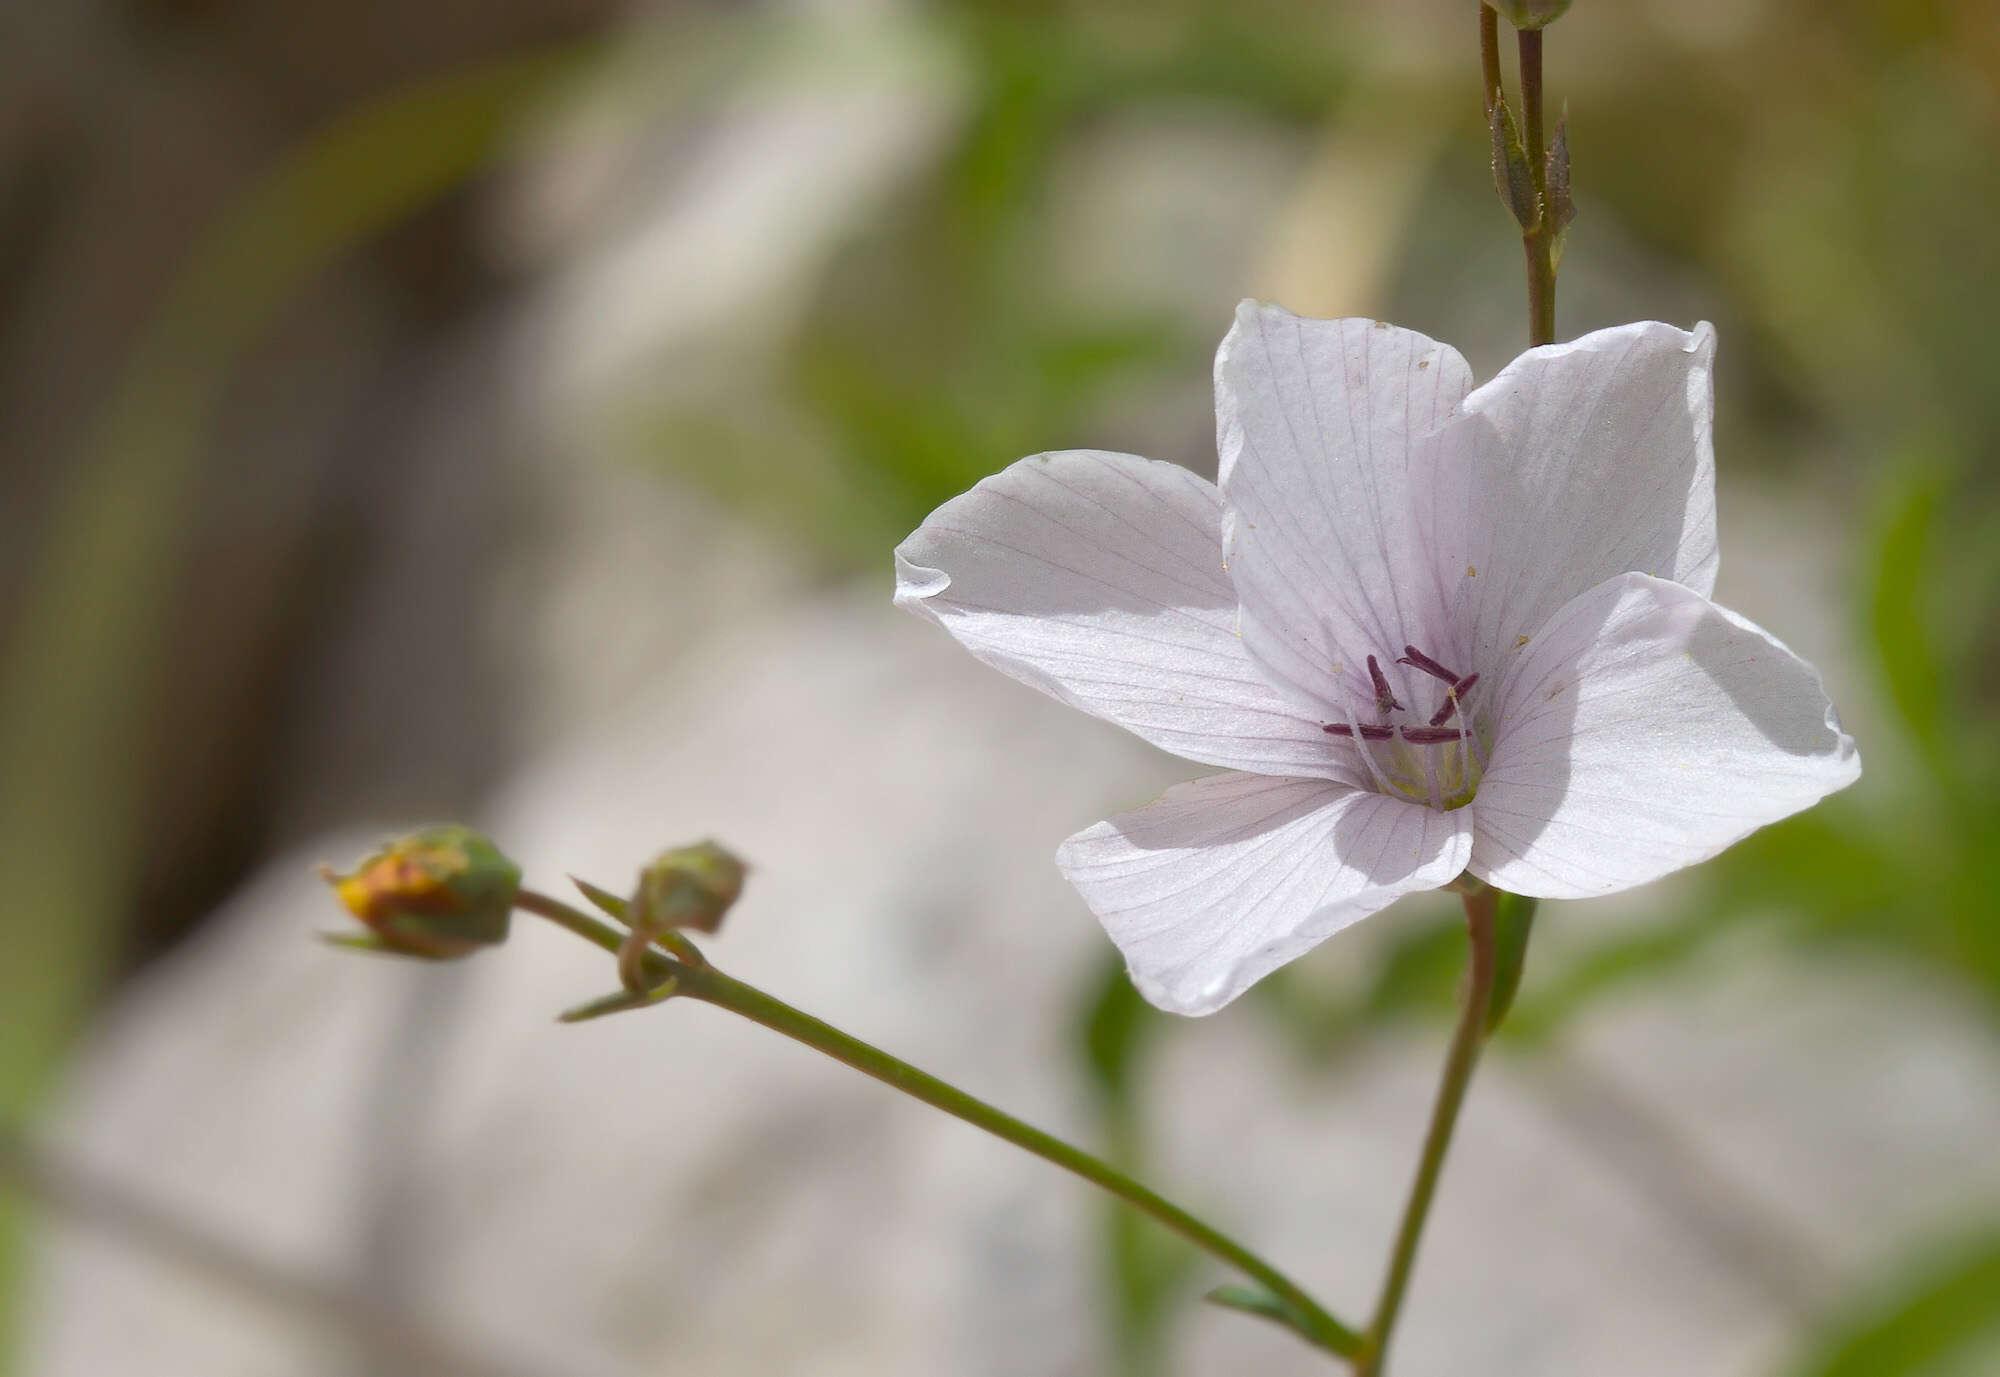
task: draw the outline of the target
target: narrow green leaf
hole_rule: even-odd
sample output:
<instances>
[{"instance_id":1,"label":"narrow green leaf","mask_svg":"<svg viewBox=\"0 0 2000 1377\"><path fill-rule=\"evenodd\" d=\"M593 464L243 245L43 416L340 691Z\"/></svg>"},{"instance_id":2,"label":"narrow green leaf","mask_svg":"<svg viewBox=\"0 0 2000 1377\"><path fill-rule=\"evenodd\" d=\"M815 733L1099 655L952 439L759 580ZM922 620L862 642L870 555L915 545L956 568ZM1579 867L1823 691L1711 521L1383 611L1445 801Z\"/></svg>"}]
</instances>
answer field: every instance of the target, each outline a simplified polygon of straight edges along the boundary
<instances>
[{"instance_id":1,"label":"narrow green leaf","mask_svg":"<svg viewBox=\"0 0 2000 1377\"><path fill-rule=\"evenodd\" d=\"M1361 1351L1363 1341L1359 1335L1328 1318L1327 1323L1319 1325L1277 1295L1261 1287L1245 1283L1231 1283L1211 1290L1203 1298L1211 1304L1268 1319L1289 1329L1314 1346L1350 1359Z\"/></svg>"},{"instance_id":2,"label":"narrow green leaf","mask_svg":"<svg viewBox=\"0 0 2000 1377\"><path fill-rule=\"evenodd\" d=\"M571 881L590 902L616 921L624 923L627 904L626 900L576 876L570 876Z\"/></svg>"},{"instance_id":3,"label":"narrow green leaf","mask_svg":"<svg viewBox=\"0 0 2000 1377\"><path fill-rule=\"evenodd\" d=\"M678 979L670 978L659 986L644 993L625 990L567 1009L557 1017L563 1023L578 1023L662 1002L674 994L678 987Z\"/></svg>"},{"instance_id":4,"label":"narrow green leaf","mask_svg":"<svg viewBox=\"0 0 2000 1377\"><path fill-rule=\"evenodd\" d=\"M1303 1329L1299 1318L1290 1306L1278 1296L1262 1288L1247 1284L1233 1283L1213 1289L1204 1296L1205 1300L1218 1306L1263 1317L1297 1330Z\"/></svg>"}]
</instances>

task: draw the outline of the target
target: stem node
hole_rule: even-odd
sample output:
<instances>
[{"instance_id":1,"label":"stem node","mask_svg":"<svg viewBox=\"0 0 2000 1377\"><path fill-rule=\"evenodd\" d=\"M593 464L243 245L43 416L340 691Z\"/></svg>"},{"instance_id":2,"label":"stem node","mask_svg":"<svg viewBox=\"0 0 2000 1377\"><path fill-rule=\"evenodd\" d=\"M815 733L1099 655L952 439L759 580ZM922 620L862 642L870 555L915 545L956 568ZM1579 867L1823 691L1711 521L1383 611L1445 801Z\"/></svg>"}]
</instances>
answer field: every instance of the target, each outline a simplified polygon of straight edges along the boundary
<instances>
[{"instance_id":1,"label":"stem node","mask_svg":"<svg viewBox=\"0 0 2000 1377\"><path fill-rule=\"evenodd\" d=\"M891 1087L1050 1162L1103 1189L1257 1283L1257 1287L1225 1288L1219 1303L1260 1314L1287 1326L1309 1344L1344 1358L1358 1359L1362 1338L1307 1294L1298 1284L1240 1244L1102 1160L1040 1130L895 1057L706 964L695 965L672 959L647 945L622 964L650 993L628 990L570 1012L572 1021L643 1006L670 994L715 1005L785 1035ZM515 904L619 956L626 946L625 935L580 910L535 890L520 889Z\"/></svg>"}]
</instances>

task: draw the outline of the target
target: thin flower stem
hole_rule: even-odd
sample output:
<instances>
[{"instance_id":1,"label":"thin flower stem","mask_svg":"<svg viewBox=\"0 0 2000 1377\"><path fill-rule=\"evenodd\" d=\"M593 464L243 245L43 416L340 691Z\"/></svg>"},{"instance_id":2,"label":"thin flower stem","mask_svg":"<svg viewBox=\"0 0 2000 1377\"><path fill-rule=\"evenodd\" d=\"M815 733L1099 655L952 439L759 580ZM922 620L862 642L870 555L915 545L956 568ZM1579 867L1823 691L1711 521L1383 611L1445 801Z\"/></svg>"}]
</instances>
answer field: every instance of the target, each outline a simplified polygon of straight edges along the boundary
<instances>
[{"instance_id":1,"label":"thin flower stem","mask_svg":"<svg viewBox=\"0 0 2000 1377\"><path fill-rule=\"evenodd\" d=\"M1478 6L1480 13L1480 38L1486 112L1490 121L1503 95L1503 86L1498 31L1498 13L1482 0Z\"/></svg>"},{"instance_id":2,"label":"thin flower stem","mask_svg":"<svg viewBox=\"0 0 2000 1377\"><path fill-rule=\"evenodd\" d=\"M1530 317L1530 347L1555 342L1555 269L1553 253L1555 233L1555 210L1548 197L1543 88L1543 32L1539 29L1522 29L1517 33L1525 145L1541 212L1536 224L1523 235L1528 281ZM1493 12L1482 3L1482 46Z\"/></svg>"},{"instance_id":3,"label":"thin flower stem","mask_svg":"<svg viewBox=\"0 0 2000 1377\"><path fill-rule=\"evenodd\" d=\"M1539 29L1522 29L1517 32L1521 86L1522 90L1524 139L1533 157L1539 160L1546 147L1543 106L1543 31ZM1537 186L1541 185L1542 179L1537 168Z\"/></svg>"},{"instance_id":4,"label":"thin flower stem","mask_svg":"<svg viewBox=\"0 0 2000 1377\"><path fill-rule=\"evenodd\" d=\"M1384 1370L1388 1348L1414 1265L1418 1247L1457 1119L1486 1036L1487 1015L1495 976L1495 925L1501 892L1483 887L1462 895L1468 926L1470 965L1461 1016L1444 1069L1418 1169L1408 1198L1378 1303L1355 1361L1355 1377L1378 1377Z\"/></svg>"},{"instance_id":5,"label":"thin flower stem","mask_svg":"<svg viewBox=\"0 0 2000 1377\"><path fill-rule=\"evenodd\" d=\"M1284 1274L1239 1244L1105 1162L998 1109L711 966L693 966L649 950L644 962L655 983L676 977L675 997L688 997L721 1007L801 1042L869 1076L1063 1168L1114 1195L1264 1287L1281 1305L1258 1311L1288 1325L1310 1344L1350 1359L1361 1351L1361 1336L1333 1316ZM523 888L516 898L517 907L545 918L614 954L622 947L622 933L550 896Z\"/></svg>"}]
</instances>

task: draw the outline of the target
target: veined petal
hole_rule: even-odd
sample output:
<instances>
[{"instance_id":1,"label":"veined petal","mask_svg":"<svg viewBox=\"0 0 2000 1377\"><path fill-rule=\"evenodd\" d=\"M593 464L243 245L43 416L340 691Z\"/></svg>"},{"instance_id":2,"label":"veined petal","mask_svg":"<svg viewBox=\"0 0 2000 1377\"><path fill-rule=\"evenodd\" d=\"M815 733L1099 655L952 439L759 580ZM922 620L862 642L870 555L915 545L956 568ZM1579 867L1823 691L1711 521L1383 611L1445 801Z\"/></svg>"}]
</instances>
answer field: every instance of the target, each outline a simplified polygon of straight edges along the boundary
<instances>
[{"instance_id":1,"label":"veined petal","mask_svg":"<svg viewBox=\"0 0 2000 1377\"><path fill-rule=\"evenodd\" d=\"M1408 892L1442 886L1462 872L1471 850L1471 807L1444 814L1416 804L1319 780L1289 780L1234 773L1179 784L1146 808L1112 818L1069 838L1058 851L1058 864L1125 955L1134 982L1149 1001L1171 1012L1202 1015L1220 1008L1269 972Z\"/></svg>"},{"instance_id":2,"label":"veined petal","mask_svg":"<svg viewBox=\"0 0 2000 1377\"><path fill-rule=\"evenodd\" d=\"M1474 874L1501 888L1540 897L1584 897L1630 888L1708 858L1756 829L1803 809L1857 779L1861 769L1853 739L1842 732L1816 670L1767 633L1684 586L1637 573L1609 580L1566 604L1521 653L1497 699L1496 740L1475 802L1477 837L1470 864Z\"/></svg>"},{"instance_id":3,"label":"veined petal","mask_svg":"<svg viewBox=\"0 0 2000 1377\"><path fill-rule=\"evenodd\" d=\"M1364 663L1371 652L1390 665L1408 642L1435 647L1440 630L1441 588L1417 513L1431 500L1436 435L1471 388L1471 371L1459 353L1421 334L1366 320L1307 321L1279 308L1244 302L1215 359L1221 492L1228 509L1222 542L1241 605L1241 630L1247 651L1276 686L1326 720L1340 721L1352 702L1368 702L1375 696Z\"/></svg>"},{"instance_id":4,"label":"veined petal","mask_svg":"<svg viewBox=\"0 0 2000 1377\"><path fill-rule=\"evenodd\" d=\"M1531 635L1573 597L1618 574L1637 571L1682 583L1707 597L1718 571L1712 442L1714 329L1704 323L1691 333L1653 321L1596 331L1569 343L1531 349L1465 399L1462 416L1440 449L1435 491L1426 504L1429 535L1457 635L1453 650L1473 665L1492 665L1523 635Z\"/></svg>"},{"instance_id":5,"label":"veined petal","mask_svg":"<svg viewBox=\"0 0 2000 1377\"><path fill-rule=\"evenodd\" d=\"M1213 484L1176 465L1098 451L1067 451L1022 460L937 509L896 551L897 605L935 620L984 662L1079 709L1118 724L1170 752L1198 762L1263 773L1351 778L1358 765L1321 730L1321 723L1280 698L1249 660L1235 631L1236 597L1221 561L1221 501Z\"/></svg>"}]
</instances>

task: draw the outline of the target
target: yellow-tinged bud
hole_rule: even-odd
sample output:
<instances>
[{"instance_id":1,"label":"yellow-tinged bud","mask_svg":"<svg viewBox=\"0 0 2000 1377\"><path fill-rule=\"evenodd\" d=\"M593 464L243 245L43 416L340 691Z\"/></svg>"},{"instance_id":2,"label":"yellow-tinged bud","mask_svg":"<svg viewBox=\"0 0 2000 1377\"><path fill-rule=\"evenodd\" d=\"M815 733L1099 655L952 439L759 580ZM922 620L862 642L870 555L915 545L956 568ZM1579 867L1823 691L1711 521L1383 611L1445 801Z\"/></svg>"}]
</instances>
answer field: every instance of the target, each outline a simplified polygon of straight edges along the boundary
<instances>
[{"instance_id":1,"label":"yellow-tinged bud","mask_svg":"<svg viewBox=\"0 0 2000 1377\"><path fill-rule=\"evenodd\" d=\"M338 944L433 959L454 959L505 940L521 876L520 869L483 836L461 826L449 825L422 830L391 842L345 876L323 866L321 872L346 908L370 930L370 935L334 938Z\"/></svg>"},{"instance_id":2,"label":"yellow-tinged bud","mask_svg":"<svg viewBox=\"0 0 2000 1377\"><path fill-rule=\"evenodd\" d=\"M1484 0L1487 4L1518 29L1539 29L1558 19L1570 8L1571 0Z\"/></svg>"},{"instance_id":3,"label":"yellow-tinged bud","mask_svg":"<svg viewBox=\"0 0 2000 1377\"><path fill-rule=\"evenodd\" d=\"M712 840L693 845L663 852L641 872L636 890L626 909L626 920L636 932L657 933L673 929L688 929L713 934L742 892L747 868L742 861Z\"/></svg>"}]
</instances>

